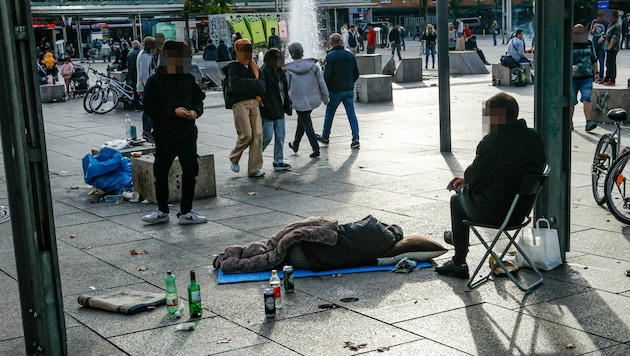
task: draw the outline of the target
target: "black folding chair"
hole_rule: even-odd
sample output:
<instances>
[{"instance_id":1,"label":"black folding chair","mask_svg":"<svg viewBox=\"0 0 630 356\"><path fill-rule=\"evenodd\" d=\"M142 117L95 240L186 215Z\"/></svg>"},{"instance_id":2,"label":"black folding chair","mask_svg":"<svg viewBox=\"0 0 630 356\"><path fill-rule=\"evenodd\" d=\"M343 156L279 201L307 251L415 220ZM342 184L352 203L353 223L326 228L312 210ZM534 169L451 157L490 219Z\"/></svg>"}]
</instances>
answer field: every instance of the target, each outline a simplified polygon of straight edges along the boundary
<instances>
[{"instance_id":1,"label":"black folding chair","mask_svg":"<svg viewBox=\"0 0 630 356\"><path fill-rule=\"evenodd\" d=\"M518 288L527 293L533 290L543 282L543 276L535 265L517 244L515 240L522 228L528 225L531 221L531 217L529 217L541 188L549 173L549 168L547 165L544 171L541 175L535 175L529 174L524 177L518 191L504 220L500 226L480 223L468 220L463 220L464 224L468 225L481 242L486 247L486 252L469 280L467 285L469 289L473 289L488 281L493 271L490 271L487 275L474 282L475 277L490 255L496 260L497 264L505 272L506 276L514 282ZM538 276L537 280L526 287L511 273L503 262L503 259L512 245L516 248L520 257L524 258ZM489 246L477 230L477 227L496 229L498 230ZM503 234L506 235L509 241L499 257L493 250L493 249ZM512 216L515 211L527 211L526 217L522 223L514 225L509 225ZM511 236L509 232L514 231Z\"/></svg>"}]
</instances>

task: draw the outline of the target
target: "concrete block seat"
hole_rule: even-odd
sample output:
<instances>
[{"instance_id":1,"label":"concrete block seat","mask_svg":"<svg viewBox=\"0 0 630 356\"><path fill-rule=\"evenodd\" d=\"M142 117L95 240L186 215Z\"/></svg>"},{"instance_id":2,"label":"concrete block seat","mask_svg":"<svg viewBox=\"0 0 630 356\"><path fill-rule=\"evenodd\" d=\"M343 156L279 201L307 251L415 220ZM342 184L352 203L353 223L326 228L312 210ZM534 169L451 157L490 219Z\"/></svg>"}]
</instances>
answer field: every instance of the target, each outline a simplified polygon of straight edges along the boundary
<instances>
[{"instance_id":1,"label":"concrete block seat","mask_svg":"<svg viewBox=\"0 0 630 356\"><path fill-rule=\"evenodd\" d=\"M398 83L414 82L418 82L422 81L422 58L403 58L400 62L398 67L393 77L393 82Z\"/></svg>"},{"instance_id":2,"label":"concrete block seat","mask_svg":"<svg viewBox=\"0 0 630 356\"><path fill-rule=\"evenodd\" d=\"M476 51L449 51L449 64L450 74L466 75L475 74L489 74L488 70L479 56Z\"/></svg>"},{"instance_id":3,"label":"concrete block seat","mask_svg":"<svg viewBox=\"0 0 630 356\"><path fill-rule=\"evenodd\" d=\"M373 102L391 102L393 98L392 87L392 78L390 75L376 74L370 74L366 75L360 75L359 78L355 84L355 94L357 101L366 103Z\"/></svg>"},{"instance_id":4,"label":"concrete block seat","mask_svg":"<svg viewBox=\"0 0 630 356\"><path fill-rule=\"evenodd\" d=\"M141 157L131 159L133 186L135 191L139 193L141 197L147 199L153 203L157 203L155 192L155 180L153 172L154 155L146 155ZM199 157L199 173L196 180L195 191L195 199L210 197L216 196L216 181L213 155L205 155ZM182 175L181 166L176 158L169 172L169 203L178 202L181 197L181 177Z\"/></svg>"},{"instance_id":5,"label":"concrete block seat","mask_svg":"<svg viewBox=\"0 0 630 356\"><path fill-rule=\"evenodd\" d=\"M513 82L511 79L511 74L512 70L511 69L500 64L492 64L492 78L494 83L498 86L513 86ZM522 66L525 69L528 80L528 84L532 84L531 75L531 67L526 64Z\"/></svg>"},{"instance_id":6,"label":"concrete block seat","mask_svg":"<svg viewBox=\"0 0 630 356\"><path fill-rule=\"evenodd\" d=\"M607 118L607 112L612 109L617 108L622 108L630 112L630 88L618 86L619 87L610 87L602 85L594 84L591 97L592 103L592 119L598 122L613 122Z\"/></svg>"},{"instance_id":7,"label":"concrete block seat","mask_svg":"<svg viewBox=\"0 0 630 356\"><path fill-rule=\"evenodd\" d=\"M42 103L48 103L56 101L65 101L65 85L62 81L62 83L40 85L40 95Z\"/></svg>"},{"instance_id":8,"label":"concrete block seat","mask_svg":"<svg viewBox=\"0 0 630 356\"><path fill-rule=\"evenodd\" d=\"M356 59L360 75L370 74L382 74L382 58L381 54L361 54L356 56Z\"/></svg>"}]
</instances>

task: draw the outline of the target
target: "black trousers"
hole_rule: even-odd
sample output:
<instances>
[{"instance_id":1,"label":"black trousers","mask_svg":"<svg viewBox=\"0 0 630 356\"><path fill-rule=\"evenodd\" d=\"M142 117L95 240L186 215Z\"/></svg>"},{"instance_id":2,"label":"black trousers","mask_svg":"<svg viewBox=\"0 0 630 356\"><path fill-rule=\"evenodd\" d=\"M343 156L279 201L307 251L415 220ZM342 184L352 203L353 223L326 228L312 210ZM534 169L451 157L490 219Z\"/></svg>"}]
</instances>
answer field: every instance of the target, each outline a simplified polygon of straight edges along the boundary
<instances>
[{"instance_id":1,"label":"black trousers","mask_svg":"<svg viewBox=\"0 0 630 356\"><path fill-rule=\"evenodd\" d=\"M615 82L616 78L617 70L616 57L617 59L617 51L611 50L613 51L607 51L606 54L606 74L604 80L606 81L610 80L614 82Z\"/></svg>"},{"instance_id":2,"label":"black trousers","mask_svg":"<svg viewBox=\"0 0 630 356\"><path fill-rule=\"evenodd\" d=\"M159 210L166 213L169 212L168 204L169 194L168 178L170 169L175 158L178 157L182 169L181 186L181 194L180 211L182 215L191 211L196 181L199 169L196 140L197 142L197 130L195 127L195 131L188 134L154 131L155 144L156 148L153 170L155 179L156 196Z\"/></svg>"},{"instance_id":3,"label":"black trousers","mask_svg":"<svg viewBox=\"0 0 630 356\"><path fill-rule=\"evenodd\" d=\"M319 146L313 127L311 116L311 111L297 111L296 109L298 121L298 125L296 129L295 137L293 143L294 147L298 147L305 132L314 153L315 152L319 152Z\"/></svg>"}]
</instances>

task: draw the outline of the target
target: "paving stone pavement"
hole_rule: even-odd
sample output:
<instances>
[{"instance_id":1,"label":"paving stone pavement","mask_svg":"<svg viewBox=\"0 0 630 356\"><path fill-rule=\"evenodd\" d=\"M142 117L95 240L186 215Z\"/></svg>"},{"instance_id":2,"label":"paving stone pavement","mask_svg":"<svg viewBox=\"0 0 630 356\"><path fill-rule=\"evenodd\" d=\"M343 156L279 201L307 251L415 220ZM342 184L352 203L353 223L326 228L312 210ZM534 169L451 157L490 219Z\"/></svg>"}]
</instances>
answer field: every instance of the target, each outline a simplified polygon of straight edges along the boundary
<instances>
[{"instance_id":1,"label":"paving stone pavement","mask_svg":"<svg viewBox=\"0 0 630 356\"><path fill-rule=\"evenodd\" d=\"M82 181L81 157L105 141L124 137L126 113L141 128L141 112L117 110L106 115L86 114L80 100L42 105L65 311L69 355L239 355L270 354L285 355L408 354L445 355L630 355L630 280L624 273L630 266L630 230L593 201L590 190L590 160L598 137L612 128L607 124L588 134L583 131L581 105L576 110L576 129L572 134L571 218L571 248L565 265L544 274L545 283L527 296L504 278L491 281L471 292L465 292L465 281L439 276L431 269L421 269L405 275L382 272L296 279L296 294L285 297L285 305L273 322L264 318L261 289L264 282L217 285L217 273L212 267L212 258L230 244L242 244L272 236L284 225L308 216L329 215L346 224L371 214L384 221L402 226L406 233L424 234L441 242L442 232L450 226L447 183L454 175L460 175L474 157L476 145L481 138L481 109L483 101L502 89L518 98L522 116L533 126L533 85L522 88L491 86L491 74L451 78L452 153L439 153L437 70L427 70L424 83L395 85L393 103L369 104L355 103L361 132L361 150L350 149L351 133L342 108L337 112L329 145L322 146L320 159L311 159L307 144L296 155L285 146L285 160L294 167L289 172L272 171L272 146L264 152L266 178L254 179L230 171L228 157L236 138L231 111L223 109L221 92L207 92L206 112L199 120L199 154L214 154L218 197L194 201L195 210L209 218L209 224L182 227L173 222L157 226L144 226L139 217L155 209L155 205L91 203L87 195L91 188ZM187 272L195 267L202 290L205 313L194 332L175 332L177 321L167 317L164 307L130 317L81 307L76 301L77 296L127 289L154 291L164 290L164 271L173 268L180 293L186 290ZM24 354L24 344L10 222L0 224L0 296L6 308L0 323L0 355ZM620 51L618 87L630 76L630 51ZM488 38L479 41L490 62L496 62L506 46L491 46ZM8 205L4 163L0 158L0 205ZM292 141L296 126L295 115L287 117L286 142ZM315 131L322 131L324 106L313 112ZM484 253L481 244L472 245L469 260L473 265ZM409 42L404 57L418 56L418 42ZM345 342L367 345L356 352L344 347ZM149 254L130 256L129 249L148 250ZM331 302L340 307L327 310L318 307ZM358 297L355 303L340 302L343 297ZM451 250L434 263L440 263L452 256ZM518 278L532 278L532 274L523 270ZM145 272L136 270L141 265L149 267Z\"/></svg>"}]
</instances>

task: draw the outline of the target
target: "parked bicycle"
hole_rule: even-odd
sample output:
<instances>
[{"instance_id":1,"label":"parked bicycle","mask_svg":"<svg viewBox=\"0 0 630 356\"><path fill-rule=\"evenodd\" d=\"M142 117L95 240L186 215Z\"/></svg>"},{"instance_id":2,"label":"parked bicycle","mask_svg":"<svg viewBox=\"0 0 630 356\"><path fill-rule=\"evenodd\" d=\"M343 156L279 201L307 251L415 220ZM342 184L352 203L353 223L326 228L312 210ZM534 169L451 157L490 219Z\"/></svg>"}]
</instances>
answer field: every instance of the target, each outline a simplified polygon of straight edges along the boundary
<instances>
[{"instance_id":1,"label":"parked bicycle","mask_svg":"<svg viewBox=\"0 0 630 356\"><path fill-rule=\"evenodd\" d=\"M98 114L104 114L109 112L116 108L120 100L121 100L130 104L134 101L134 89L124 82L115 80L100 73L98 73L101 83L101 87L93 92L90 96L88 103L91 111Z\"/></svg>"},{"instance_id":2,"label":"parked bicycle","mask_svg":"<svg viewBox=\"0 0 630 356\"><path fill-rule=\"evenodd\" d=\"M595 201L600 205L606 203L611 213L620 221L630 225L630 196L626 191L626 176L630 176L630 172L625 172L628 160L630 160L630 148L626 147L622 152L620 148L622 124L627 120L627 112L622 109L619 108L610 110L607 114L608 118L612 120L615 126L615 129L612 134L606 134L601 137L597 145L592 166L592 188Z\"/></svg>"}]
</instances>

